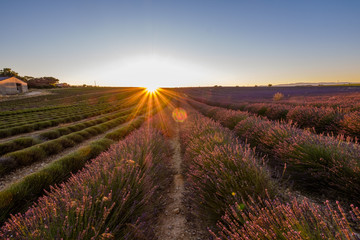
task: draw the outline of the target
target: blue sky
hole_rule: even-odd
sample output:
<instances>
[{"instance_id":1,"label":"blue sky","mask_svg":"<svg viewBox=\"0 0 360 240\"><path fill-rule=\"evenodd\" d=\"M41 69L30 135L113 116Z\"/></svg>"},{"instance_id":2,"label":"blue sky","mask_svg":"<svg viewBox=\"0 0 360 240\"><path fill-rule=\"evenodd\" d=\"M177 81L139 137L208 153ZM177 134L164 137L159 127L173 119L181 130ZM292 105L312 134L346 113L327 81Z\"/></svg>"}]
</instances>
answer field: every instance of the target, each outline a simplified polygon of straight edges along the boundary
<instances>
[{"instance_id":1,"label":"blue sky","mask_svg":"<svg viewBox=\"0 0 360 240\"><path fill-rule=\"evenodd\" d=\"M1 12L0 19L2 36L0 40L1 51L0 68L10 67L21 75L40 76L53 76L71 84L95 84L109 86L142 86L150 84L166 87L167 86L254 85L299 82L343 81L360 82L360 1L307 0L301 1L259 0L245 1L138 1L39 1L3 0L1 4Z\"/></svg>"}]
</instances>

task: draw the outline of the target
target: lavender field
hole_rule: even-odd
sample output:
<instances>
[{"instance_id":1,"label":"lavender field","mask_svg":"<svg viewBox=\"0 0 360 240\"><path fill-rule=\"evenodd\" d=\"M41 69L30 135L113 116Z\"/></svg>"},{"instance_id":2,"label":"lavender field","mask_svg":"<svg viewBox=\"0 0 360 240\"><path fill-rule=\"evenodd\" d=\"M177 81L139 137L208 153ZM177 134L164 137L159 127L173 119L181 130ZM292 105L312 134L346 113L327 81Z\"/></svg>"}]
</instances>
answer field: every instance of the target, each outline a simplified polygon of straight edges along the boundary
<instances>
[{"instance_id":1,"label":"lavender field","mask_svg":"<svg viewBox=\"0 0 360 240\"><path fill-rule=\"evenodd\" d=\"M132 1L95 1L81 0L71 1L18 0L1 2L0 73L0 240L310 240L360 240L360 0L272 1L265 0L191 1L136 0Z\"/></svg>"},{"instance_id":2,"label":"lavender field","mask_svg":"<svg viewBox=\"0 0 360 240\"><path fill-rule=\"evenodd\" d=\"M255 101L244 98L240 101L225 102L228 89L224 89L224 97L207 97L198 93L209 89L197 89L197 94L191 96L187 89L161 89L151 92L141 89L91 89L62 90L51 97L51 107L38 108L43 95L31 105L22 100L8 102L15 111L2 111L3 131L24 125L11 125L10 119L34 118L58 119L64 109L78 108L85 112L84 118L68 119L66 124L48 126L5 134L0 144L1 156L1 179L4 186L0 192L1 225L0 232L1 239L352 239L360 239L360 150L357 139L360 131L360 117L357 102L360 93L354 92L345 99L341 92L332 94L332 103L323 95L311 95L308 102L300 101L297 96L277 98L276 92L271 100L259 97ZM77 96L68 96L69 91L77 91ZM53 115L41 113L47 111L60 112ZM66 152L57 158L52 157L62 151ZM92 106L90 113L86 116L87 106ZM83 141L89 144L75 147ZM9 174L17 180L9 181ZM93 138L98 134L103 138Z\"/></svg>"}]
</instances>

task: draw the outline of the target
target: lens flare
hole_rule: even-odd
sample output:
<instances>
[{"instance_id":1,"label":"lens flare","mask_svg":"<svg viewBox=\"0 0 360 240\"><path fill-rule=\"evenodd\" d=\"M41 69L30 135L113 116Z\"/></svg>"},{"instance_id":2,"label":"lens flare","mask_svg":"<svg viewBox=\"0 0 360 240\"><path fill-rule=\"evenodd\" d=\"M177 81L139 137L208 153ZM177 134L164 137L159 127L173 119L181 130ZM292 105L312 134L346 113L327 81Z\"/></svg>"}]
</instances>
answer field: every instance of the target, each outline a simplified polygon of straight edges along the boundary
<instances>
[{"instance_id":1,"label":"lens flare","mask_svg":"<svg viewBox=\"0 0 360 240\"><path fill-rule=\"evenodd\" d=\"M177 122L184 122L187 118L187 112L182 108L176 108L172 113L172 115L173 119Z\"/></svg>"}]
</instances>

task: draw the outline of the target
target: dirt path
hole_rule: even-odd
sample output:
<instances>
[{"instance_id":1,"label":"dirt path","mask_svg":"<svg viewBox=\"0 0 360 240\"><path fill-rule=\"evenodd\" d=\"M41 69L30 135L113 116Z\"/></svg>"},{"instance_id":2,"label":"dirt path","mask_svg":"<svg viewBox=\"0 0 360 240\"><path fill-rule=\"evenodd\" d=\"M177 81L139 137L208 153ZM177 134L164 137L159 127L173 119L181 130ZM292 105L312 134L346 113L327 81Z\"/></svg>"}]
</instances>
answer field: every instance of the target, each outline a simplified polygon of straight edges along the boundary
<instances>
[{"instance_id":1,"label":"dirt path","mask_svg":"<svg viewBox=\"0 0 360 240\"><path fill-rule=\"evenodd\" d=\"M29 90L28 92L20 94L14 95L8 95L0 96L0 102L14 100L28 98L44 95L47 95L54 94L50 92L45 90L40 90L40 89L38 90Z\"/></svg>"},{"instance_id":2,"label":"dirt path","mask_svg":"<svg viewBox=\"0 0 360 240\"><path fill-rule=\"evenodd\" d=\"M98 140L102 138L107 134L120 128L127 124L129 122L122 124L103 133L87 140L71 148L68 148L61 152L55 155L53 155L41 161L36 162L28 166L25 166L14 171L1 178L0 179L0 191L1 191L12 184L26 176L30 174L38 171L44 167L48 164L61 158L68 154L77 150L81 148L82 147L86 146L92 142Z\"/></svg>"},{"instance_id":3,"label":"dirt path","mask_svg":"<svg viewBox=\"0 0 360 240\"><path fill-rule=\"evenodd\" d=\"M184 185L184 178L181 172L181 167L182 161L180 144L179 139L179 128L180 127L176 126L176 135L171 141L172 146L174 150L174 154L171 163L172 168L174 169L173 181L166 197L167 201L164 212L159 216L159 220L156 229L156 235L159 240L179 240L192 239L196 240L201 239L204 235L198 230L196 226L188 222L186 218L187 214L187 209L184 205L184 196L186 195L186 191Z\"/></svg>"}]
</instances>

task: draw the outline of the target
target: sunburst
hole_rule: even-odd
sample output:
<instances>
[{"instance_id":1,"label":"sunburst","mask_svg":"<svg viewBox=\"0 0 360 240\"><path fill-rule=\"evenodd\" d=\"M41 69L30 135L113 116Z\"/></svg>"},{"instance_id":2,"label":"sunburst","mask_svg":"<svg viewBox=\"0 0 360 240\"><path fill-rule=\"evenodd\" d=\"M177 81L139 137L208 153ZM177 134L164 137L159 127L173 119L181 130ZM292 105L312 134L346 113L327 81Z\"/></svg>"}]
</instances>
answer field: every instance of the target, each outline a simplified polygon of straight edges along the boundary
<instances>
[{"instance_id":1,"label":"sunburst","mask_svg":"<svg viewBox=\"0 0 360 240\"><path fill-rule=\"evenodd\" d=\"M146 87L146 91L150 94L153 94L157 93L159 88L158 87L150 86L148 87Z\"/></svg>"}]
</instances>

